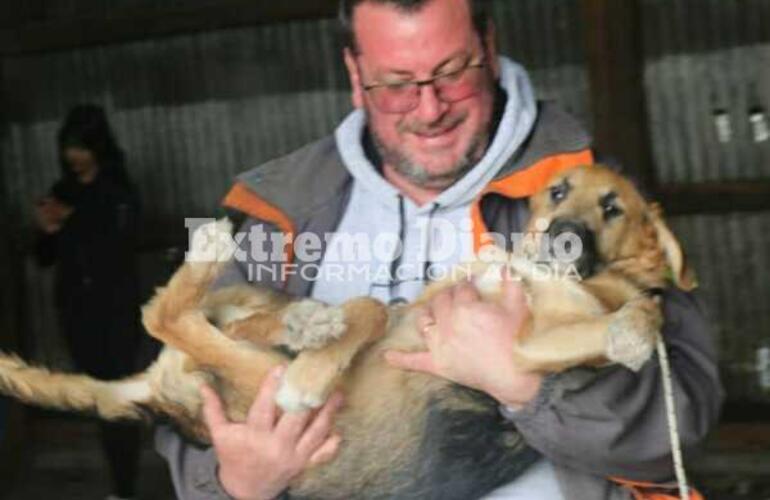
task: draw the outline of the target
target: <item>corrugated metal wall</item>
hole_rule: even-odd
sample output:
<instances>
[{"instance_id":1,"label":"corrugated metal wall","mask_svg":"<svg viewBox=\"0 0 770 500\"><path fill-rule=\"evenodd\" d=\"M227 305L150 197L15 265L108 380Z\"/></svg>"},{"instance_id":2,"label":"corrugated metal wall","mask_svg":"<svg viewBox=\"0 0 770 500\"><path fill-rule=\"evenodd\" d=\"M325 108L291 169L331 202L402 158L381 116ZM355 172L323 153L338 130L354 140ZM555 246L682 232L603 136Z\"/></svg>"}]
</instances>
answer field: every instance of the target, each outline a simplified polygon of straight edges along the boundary
<instances>
[{"instance_id":1,"label":"corrugated metal wall","mask_svg":"<svg viewBox=\"0 0 770 500\"><path fill-rule=\"evenodd\" d=\"M121 142L128 152L131 172L140 188L153 239L164 241L163 233L173 227L183 228L183 217L211 214L234 174L327 133L348 108L348 95L329 20L227 31L58 53L10 58L4 62L5 85L9 103L10 135L4 152L10 198L27 221L26 205L43 194L59 173L53 145L59 121L71 104L86 101L101 103L108 109Z\"/></svg>"},{"instance_id":2,"label":"corrugated metal wall","mask_svg":"<svg viewBox=\"0 0 770 500\"><path fill-rule=\"evenodd\" d=\"M58 176L54 143L59 121L73 103L86 101L99 103L108 110L121 143L128 152L130 171L139 186L145 210L145 247L157 248L184 242L184 217L213 215L220 199L235 174L329 133L350 108L348 86L332 19L228 30L68 51L10 57L2 62L3 106L9 122L0 149L10 213L26 235L32 233L31 203L44 194ZM581 46L578 0L496 0L491 3L497 23L502 52L513 56L530 68L542 97L556 99L584 120L588 114L588 85ZM54 328L46 273L27 264L28 310L37 312L30 320L30 338L45 339ZM96 15L102 7L75 0L67 2L39 2L38 16L56 18L81 13ZM152 283L154 270L167 268L162 247L144 256L146 283ZM31 348L41 360L61 365L56 344L43 340ZM121 8L136 2L119 0Z\"/></svg>"},{"instance_id":3,"label":"corrugated metal wall","mask_svg":"<svg viewBox=\"0 0 770 500\"><path fill-rule=\"evenodd\" d=\"M713 322L722 361L722 375L731 399L758 400L768 398L768 394L761 392L758 384L757 361L757 349L770 341L770 253L770 213L755 213L674 217L670 221L672 228L682 242L689 260L696 271L700 286L697 293L702 299Z\"/></svg>"},{"instance_id":4,"label":"corrugated metal wall","mask_svg":"<svg viewBox=\"0 0 770 500\"><path fill-rule=\"evenodd\" d=\"M660 183L691 183L717 181L767 179L770 175L770 138L756 137L750 120L752 112L763 111L765 120L770 106L770 3L766 0L642 0L647 58L645 81L657 177ZM718 330L724 377L731 399L770 399L770 394L761 394L757 385L756 350L761 342L770 340L770 239L770 213L677 217L673 224L688 251L701 278L701 289Z\"/></svg>"},{"instance_id":5,"label":"corrugated metal wall","mask_svg":"<svg viewBox=\"0 0 770 500\"><path fill-rule=\"evenodd\" d=\"M0 19L0 27L13 27L23 23L79 18L94 18L99 19L113 16L117 12L134 9L169 9L216 5L218 0L4 0L2 15Z\"/></svg>"},{"instance_id":6,"label":"corrugated metal wall","mask_svg":"<svg viewBox=\"0 0 770 500\"><path fill-rule=\"evenodd\" d=\"M658 177L661 182L689 182L765 178L770 176L770 136L756 141L750 119L753 111L763 110L765 122L770 122L770 2L763 0L726 1L722 0L643 0L645 24L645 44L648 57L646 72L646 86ZM718 132L719 126L730 128L729 137Z\"/></svg>"},{"instance_id":7,"label":"corrugated metal wall","mask_svg":"<svg viewBox=\"0 0 770 500\"><path fill-rule=\"evenodd\" d=\"M590 91L580 23L580 2L575 0L495 0L490 2L491 13L496 23L500 52L512 57L528 69L540 97L558 101L560 105L575 115L590 127Z\"/></svg>"}]
</instances>

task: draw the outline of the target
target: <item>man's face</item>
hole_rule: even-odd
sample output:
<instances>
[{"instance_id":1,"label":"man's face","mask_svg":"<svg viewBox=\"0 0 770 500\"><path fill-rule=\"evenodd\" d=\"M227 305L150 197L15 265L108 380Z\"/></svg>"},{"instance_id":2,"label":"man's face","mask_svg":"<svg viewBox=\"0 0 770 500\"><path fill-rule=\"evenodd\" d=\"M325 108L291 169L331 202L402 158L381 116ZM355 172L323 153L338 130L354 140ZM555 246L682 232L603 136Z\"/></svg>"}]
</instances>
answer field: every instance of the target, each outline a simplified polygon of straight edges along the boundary
<instances>
[{"instance_id":1,"label":"man's face","mask_svg":"<svg viewBox=\"0 0 770 500\"><path fill-rule=\"evenodd\" d=\"M354 105L366 109L369 126L386 168L391 168L417 186L433 189L445 189L473 166L483 155L490 141L489 136L494 104L494 84L498 71L492 36L488 37L486 47L474 29L468 0L431 0L418 11L404 12L391 5L365 2L354 10L353 26L357 43L357 53L346 51L346 64L352 81ZM476 72L477 90L468 97L454 102L443 101L432 85L421 85L418 105L413 110L397 113L381 109L363 86L399 83L427 79L463 68L466 63L483 61L485 66L466 70Z\"/></svg>"}]
</instances>

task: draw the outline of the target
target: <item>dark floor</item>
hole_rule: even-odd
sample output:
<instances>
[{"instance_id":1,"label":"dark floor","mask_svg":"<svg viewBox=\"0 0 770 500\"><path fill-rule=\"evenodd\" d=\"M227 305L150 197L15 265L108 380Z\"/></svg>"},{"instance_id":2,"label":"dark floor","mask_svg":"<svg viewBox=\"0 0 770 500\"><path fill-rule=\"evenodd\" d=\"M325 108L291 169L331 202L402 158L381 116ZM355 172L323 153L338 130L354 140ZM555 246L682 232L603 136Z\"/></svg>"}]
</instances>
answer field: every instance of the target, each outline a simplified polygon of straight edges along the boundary
<instances>
[{"instance_id":1,"label":"dark floor","mask_svg":"<svg viewBox=\"0 0 770 500\"><path fill-rule=\"evenodd\" d=\"M758 421L745 423L723 423L711 435L706 444L705 452L687 464L692 482L699 486L707 500L770 500L770 422Z\"/></svg>"},{"instance_id":2,"label":"dark floor","mask_svg":"<svg viewBox=\"0 0 770 500\"><path fill-rule=\"evenodd\" d=\"M32 411L26 413L25 450L16 450L13 454L17 471L15 478L3 499L24 500L102 500L109 492L109 478L98 440L98 428L92 421L66 415ZM770 424L757 424L722 426L709 440L707 453L687 464L691 480L703 493L706 500L770 500ZM137 500L171 500L175 498L168 476L165 463L152 449L151 431L145 432Z\"/></svg>"},{"instance_id":3,"label":"dark floor","mask_svg":"<svg viewBox=\"0 0 770 500\"><path fill-rule=\"evenodd\" d=\"M27 420L27 449L14 454L19 461L12 487L2 498L17 500L103 500L110 492L109 474L98 440L98 427L91 421L69 416L38 414ZM137 500L173 500L175 496L169 480L165 463L152 449L151 433L148 429L144 436L138 487Z\"/></svg>"}]
</instances>

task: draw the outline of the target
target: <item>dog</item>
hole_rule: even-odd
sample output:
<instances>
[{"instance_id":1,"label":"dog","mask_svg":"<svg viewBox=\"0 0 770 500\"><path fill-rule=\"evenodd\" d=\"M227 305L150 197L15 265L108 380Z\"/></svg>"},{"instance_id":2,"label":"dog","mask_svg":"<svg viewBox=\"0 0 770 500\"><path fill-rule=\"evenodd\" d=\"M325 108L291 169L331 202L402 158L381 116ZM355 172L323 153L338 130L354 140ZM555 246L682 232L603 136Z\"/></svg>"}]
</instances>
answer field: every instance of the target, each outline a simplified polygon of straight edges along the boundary
<instances>
[{"instance_id":1,"label":"dog","mask_svg":"<svg viewBox=\"0 0 770 500\"><path fill-rule=\"evenodd\" d=\"M208 291L232 249L231 226L225 221L206 226L194 234L187 261L143 309L143 321L148 333L167 345L155 362L144 372L120 381L106 382L75 374L52 373L5 354L0 357L0 391L31 404L94 413L104 419L141 419L148 415L167 417L192 439L208 444L209 434L202 420L199 386L207 382L218 391L232 420L243 420L266 374L277 365L289 362L276 400L286 412L320 407L335 387L344 390L346 402L335 423L344 440L338 455L329 463L310 468L291 483L290 496L300 498L421 498L464 499L481 496L512 478L535 459L513 426L499 415L498 403L484 394L429 375L392 369L382 358L385 350L421 351L425 347L416 320L419 308L438 292L465 279L473 281L485 301L499 300L503 269L508 269L524 286L532 313L515 338L514 361L530 370L549 374L576 366L620 363L636 371L650 357L663 322L657 294L669 284L690 290L695 284L678 242L664 222L657 204L647 203L628 180L602 165L573 168L555 176L543 190L531 197L528 233L534 235L535 251L508 253L488 246L472 265L461 267L453 278L431 284L413 305L388 307L370 298L355 298L338 307L249 286L237 286ZM552 256L547 244L567 235L583 248L579 258L567 263L552 258L541 264L530 254ZM542 268L565 277L541 279ZM214 244L217 258L201 258Z\"/></svg>"}]
</instances>

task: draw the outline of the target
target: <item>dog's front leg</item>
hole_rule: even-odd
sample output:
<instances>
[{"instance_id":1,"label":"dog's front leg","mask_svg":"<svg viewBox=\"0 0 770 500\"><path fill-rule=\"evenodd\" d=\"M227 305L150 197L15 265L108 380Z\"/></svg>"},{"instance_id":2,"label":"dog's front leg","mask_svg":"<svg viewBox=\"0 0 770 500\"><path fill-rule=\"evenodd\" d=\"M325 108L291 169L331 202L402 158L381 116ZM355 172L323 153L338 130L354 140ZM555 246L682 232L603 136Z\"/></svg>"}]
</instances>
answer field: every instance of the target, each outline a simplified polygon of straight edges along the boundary
<instances>
[{"instance_id":1,"label":"dog's front leg","mask_svg":"<svg viewBox=\"0 0 770 500\"><path fill-rule=\"evenodd\" d=\"M300 411L319 407L324 403L355 356L363 348L379 338L385 333L388 319L386 307L380 302L370 298L358 298L341 305L344 316L346 328L344 333L339 339L329 343L323 348L303 350L289 366L277 396L277 402L285 411Z\"/></svg>"},{"instance_id":2,"label":"dog's front leg","mask_svg":"<svg viewBox=\"0 0 770 500\"><path fill-rule=\"evenodd\" d=\"M594 316L564 314L558 317L543 315L542 311L532 311L535 316L520 334L514 348L514 357L519 365L529 370L543 372L555 372L579 365L612 362L621 364L636 372L651 357L662 323L661 310L652 298L640 297L631 300L615 312Z\"/></svg>"},{"instance_id":3,"label":"dog's front leg","mask_svg":"<svg viewBox=\"0 0 770 500\"><path fill-rule=\"evenodd\" d=\"M654 349L663 324L663 316L658 300L652 297L640 296L629 301L613 314L608 327L606 350L606 355L609 360L626 366L637 372L650 357Z\"/></svg>"}]
</instances>

